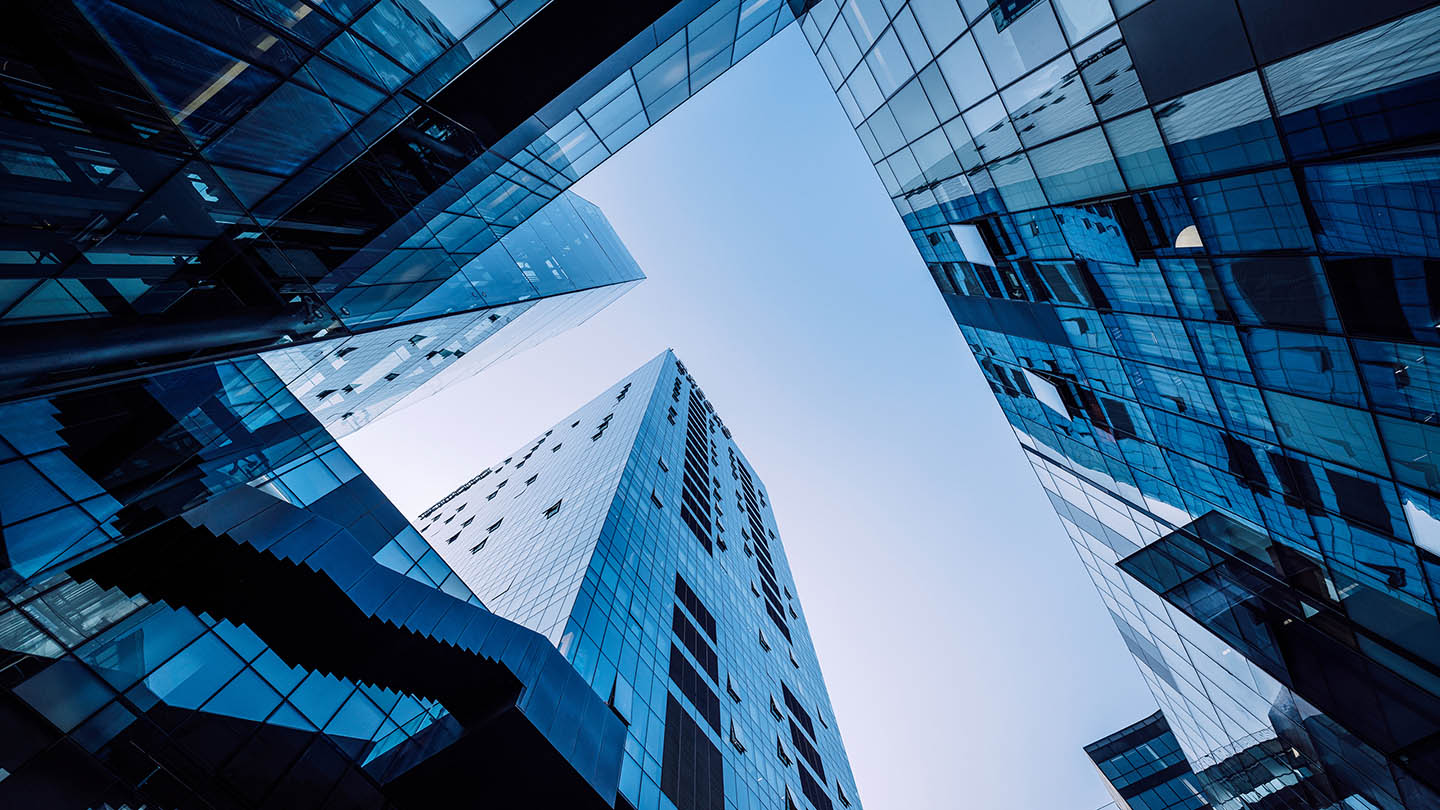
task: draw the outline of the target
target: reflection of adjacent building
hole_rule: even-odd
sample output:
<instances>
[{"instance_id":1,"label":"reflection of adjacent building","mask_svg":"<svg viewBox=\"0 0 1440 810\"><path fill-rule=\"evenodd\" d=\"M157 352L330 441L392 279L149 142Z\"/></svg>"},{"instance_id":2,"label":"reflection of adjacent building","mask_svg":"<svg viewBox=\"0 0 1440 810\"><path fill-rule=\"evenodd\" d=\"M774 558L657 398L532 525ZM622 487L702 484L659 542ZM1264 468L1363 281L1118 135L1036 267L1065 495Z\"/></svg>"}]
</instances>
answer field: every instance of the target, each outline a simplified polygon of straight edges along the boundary
<instances>
[{"instance_id":1,"label":"reflection of adjacent building","mask_svg":"<svg viewBox=\"0 0 1440 810\"><path fill-rule=\"evenodd\" d=\"M1200 792L1196 778L1163 716L1157 712L1143 720L1085 746L1086 753L1101 773L1106 787L1119 810L1200 810L1209 806Z\"/></svg>"},{"instance_id":2,"label":"reflection of adjacent building","mask_svg":"<svg viewBox=\"0 0 1440 810\"><path fill-rule=\"evenodd\" d=\"M996 4L964 1L878 8L817 6L802 28L1144 677L1209 801L1218 808L1440 807L1428 707L1435 697L1440 581L1440 470L1435 458L1437 312L1437 118L1427 112L1440 81L1440 9L1425 1L1394 4L1058 0ZM1252 537L1241 554L1226 543Z\"/></svg>"},{"instance_id":3,"label":"reflection of adjacent building","mask_svg":"<svg viewBox=\"0 0 1440 810\"><path fill-rule=\"evenodd\" d=\"M540 297L525 296L511 303L376 330L341 340L304 344L265 352L260 355L336 438L354 431L392 407L425 398L452 383L580 323L632 288L644 276L599 208L568 191L500 239L500 245L519 262L523 276L534 283L541 279L579 286L575 291Z\"/></svg>"},{"instance_id":4,"label":"reflection of adjacent building","mask_svg":"<svg viewBox=\"0 0 1440 810\"><path fill-rule=\"evenodd\" d=\"M335 437L580 321L635 284L642 275L601 214L567 187L793 19L798 8L782 0L737 4L425 3L420 0L263 4L210 0L176 6L133 0L25 1L8 8L0 49L0 422L0 805L41 807L433 807L465 792L502 806L619 807L625 724L545 636L490 612L335 442Z\"/></svg>"},{"instance_id":5,"label":"reflection of adjacent building","mask_svg":"<svg viewBox=\"0 0 1440 810\"><path fill-rule=\"evenodd\" d=\"M855 784L765 489L692 376L672 352L665 352L515 452L445 496L417 519L426 541L492 611L549 638L627 725L621 795L636 808L657 792L680 808L767 807L859 808Z\"/></svg>"}]
</instances>

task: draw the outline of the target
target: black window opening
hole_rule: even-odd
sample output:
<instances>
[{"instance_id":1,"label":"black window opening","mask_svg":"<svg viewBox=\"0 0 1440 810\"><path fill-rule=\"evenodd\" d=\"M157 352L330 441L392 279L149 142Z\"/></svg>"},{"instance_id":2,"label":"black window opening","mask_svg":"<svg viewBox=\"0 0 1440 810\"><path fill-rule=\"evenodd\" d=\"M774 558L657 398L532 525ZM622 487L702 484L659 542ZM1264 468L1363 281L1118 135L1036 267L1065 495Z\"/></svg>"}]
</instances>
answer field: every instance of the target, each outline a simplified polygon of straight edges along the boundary
<instances>
[{"instance_id":1,"label":"black window opening","mask_svg":"<svg viewBox=\"0 0 1440 810\"><path fill-rule=\"evenodd\" d=\"M724 810L723 759L719 750L673 696L669 696L667 701L662 761L661 790L680 810Z\"/></svg>"},{"instance_id":2,"label":"black window opening","mask_svg":"<svg viewBox=\"0 0 1440 810\"><path fill-rule=\"evenodd\" d=\"M825 773L820 755L811 742L803 734L792 719L789 724L792 743L799 754L815 771L822 781L825 777Z\"/></svg>"},{"instance_id":3,"label":"black window opening","mask_svg":"<svg viewBox=\"0 0 1440 810\"><path fill-rule=\"evenodd\" d=\"M675 645L671 645L669 673L671 679L696 708L718 736L720 732L720 722L719 699L709 687L700 674L688 661Z\"/></svg>"},{"instance_id":4,"label":"black window opening","mask_svg":"<svg viewBox=\"0 0 1440 810\"><path fill-rule=\"evenodd\" d=\"M675 594L682 604L696 620L713 642L717 639L715 619L699 598L682 577L677 573L675 583Z\"/></svg>"},{"instance_id":5,"label":"black window opening","mask_svg":"<svg viewBox=\"0 0 1440 810\"><path fill-rule=\"evenodd\" d=\"M700 633L688 620L680 608L676 606L673 611L672 630L713 681L718 682L718 659L716 653L704 640Z\"/></svg>"},{"instance_id":6,"label":"black window opening","mask_svg":"<svg viewBox=\"0 0 1440 810\"><path fill-rule=\"evenodd\" d=\"M803 765L798 768L800 776L802 792L812 805L819 810L833 810L833 805L820 783L810 774Z\"/></svg>"},{"instance_id":7,"label":"black window opening","mask_svg":"<svg viewBox=\"0 0 1440 810\"><path fill-rule=\"evenodd\" d=\"M739 753L745 753L746 749L739 735L737 725L732 717L729 738L731 743Z\"/></svg>"},{"instance_id":8,"label":"black window opening","mask_svg":"<svg viewBox=\"0 0 1440 810\"><path fill-rule=\"evenodd\" d=\"M786 684L782 683L782 695L786 705L799 723L808 733L812 739L816 739L815 729L810 715Z\"/></svg>"},{"instance_id":9,"label":"black window opening","mask_svg":"<svg viewBox=\"0 0 1440 810\"><path fill-rule=\"evenodd\" d=\"M543 516L547 519L553 518L560 510L563 500L558 500L552 505L544 510Z\"/></svg>"},{"instance_id":10,"label":"black window opening","mask_svg":"<svg viewBox=\"0 0 1440 810\"><path fill-rule=\"evenodd\" d=\"M488 541L488 537L483 539L469 549L470 553L474 554L485 547L485 546Z\"/></svg>"},{"instance_id":11,"label":"black window opening","mask_svg":"<svg viewBox=\"0 0 1440 810\"><path fill-rule=\"evenodd\" d=\"M493 532L499 528L503 522L503 518L501 518L487 528L487 532Z\"/></svg>"}]
</instances>

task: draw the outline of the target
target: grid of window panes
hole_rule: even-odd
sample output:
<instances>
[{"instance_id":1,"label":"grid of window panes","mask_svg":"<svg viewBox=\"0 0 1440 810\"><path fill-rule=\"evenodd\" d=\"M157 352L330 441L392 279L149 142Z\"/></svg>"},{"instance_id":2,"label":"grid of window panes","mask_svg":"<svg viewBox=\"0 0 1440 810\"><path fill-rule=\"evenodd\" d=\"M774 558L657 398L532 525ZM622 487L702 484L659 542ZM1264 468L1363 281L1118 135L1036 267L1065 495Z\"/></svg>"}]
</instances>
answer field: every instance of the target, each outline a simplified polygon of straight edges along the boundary
<instances>
[{"instance_id":1,"label":"grid of window panes","mask_svg":"<svg viewBox=\"0 0 1440 810\"><path fill-rule=\"evenodd\" d=\"M492 611L549 635L576 669L627 723L628 738L619 786L624 799L640 810L782 807L787 790L797 807L859 807L857 792L780 542L766 495L718 416L674 354L667 351L505 459L464 484L419 517L423 533ZM756 522L764 528L789 640L769 616L740 464L756 489ZM692 529L681 516L688 503L709 511L709 528ZM712 758L723 763L719 775L699 764ZM677 762L680 749L696 753Z\"/></svg>"},{"instance_id":2,"label":"grid of window panes","mask_svg":"<svg viewBox=\"0 0 1440 810\"><path fill-rule=\"evenodd\" d=\"M1318 567L1336 609L1413 657L1411 675L1429 683L1440 663L1435 611L1440 513L1434 366L1440 294L1432 292L1440 191L1435 98L1440 76L1440 9L1423 2L1305 5L1239 2L1060 0L991 4L978 0L825 0L808 12L801 26L1089 570L1196 769L1221 765L1288 730L1307 739L1291 763L1297 775L1320 763L1383 762L1333 784L1389 806L1426 806L1427 790L1389 760L1310 705L1293 725L1276 706L1306 703L1195 621L1115 568L1116 561L1214 509L1256 527Z\"/></svg>"},{"instance_id":3,"label":"grid of window panes","mask_svg":"<svg viewBox=\"0 0 1440 810\"><path fill-rule=\"evenodd\" d=\"M424 537L492 611L541 633L558 645L595 548L596 543L646 411L647 399L643 393L653 387L664 365L658 357L499 462L486 469L416 519Z\"/></svg>"},{"instance_id":4,"label":"grid of window panes","mask_svg":"<svg viewBox=\"0 0 1440 810\"><path fill-rule=\"evenodd\" d=\"M1109 783L1133 810L1196 810L1209 806L1200 794L1197 782L1178 743L1161 714L1157 712L1149 718L1086 747L1086 751Z\"/></svg>"},{"instance_id":5,"label":"grid of window panes","mask_svg":"<svg viewBox=\"0 0 1440 810\"><path fill-rule=\"evenodd\" d=\"M628 746L621 779L622 793L643 809L687 805L666 790L668 769L675 768L683 785L687 763L672 764L658 743L668 695L683 707L724 760L723 794L726 808L781 806L787 791L798 807L808 800L817 810L860 805L848 762L779 539L769 541L791 632L787 641L767 613L741 478L728 466L730 452L749 469L730 435L684 366L670 353L652 391L636 390L648 400L646 414L560 644L598 693L624 695L634 749ZM707 436L704 494L685 483L689 417L695 408ZM688 486L712 503L712 542L709 552L682 518ZM719 704L718 727L709 723L707 713L674 677L677 655L697 674L695 694ZM712 647L717 665L712 674L675 629L677 613L696 628L702 645ZM775 531L773 512L760 494L758 519L768 533ZM697 610L712 616L716 633L708 636ZM694 595L699 609L687 603L685 589Z\"/></svg>"},{"instance_id":6,"label":"grid of window panes","mask_svg":"<svg viewBox=\"0 0 1440 810\"><path fill-rule=\"evenodd\" d=\"M15 14L15 28L53 47L5 46L8 89L20 100L7 108L0 171L10 216L36 227L16 229L1 259L21 267L0 290L0 328L80 318L112 330L106 364L126 369L164 350L189 357L240 342L259 347L491 306L601 283L582 276L556 280L537 270L543 239L500 241L547 206L567 186L795 18L786 0L732 0L672 7L620 49L628 59L565 66L579 81L516 126L515 132L478 135L454 119L463 111L487 112L475 99L453 98L465 73L526 28L544 4L532 1L426 4L419 0L385 0L279 6L222 0L180 6L155 0L76 0L58 5L28 2ZM195 312L239 321L215 340L154 346L123 332L129 316L145 316L157 327L183 327ZM57 83L47 78L71 69L68 53L88 62L79 82ZM12 365L14 387L37 383L43 366Z\"/></svg>"},{"instance_id":7,"label":"grid of window panes","mask_svg":"<svg viewBox=\"0 0 1440 810\"><path fill-rule=\"evenodd\" d=\"M363 679L349 676L355 659L316 638L298 664L295 638L273 647L244 621L219 618L193 606L201 547L252 544L273 569L299 568L329 578L334 585L287 586L283 600L328 602L308 614L344 618L366 614L434 642L437 655L474 654L466 666L506 668L525 685L518 709L567 757L583 717L587 741L573 752L577 773L614 784L620 734L599 728L607 714L585 687L567 689L578 677L545 639L495 618L266 366L253 359L159 374L144 383L0 406L0 497L6 553L0 573L0 638L7 740L0 748L0 799L80 806L155 804L188 807L234 789L248 802L296 806L384 803L381 783L447 745L457 733L434 680L398 665L383 679L372 665ZM162 557L146 560L147 584L107 587L72 571L86 561L100 573L124 578L127 567L106 556L177 532L186 520L196 536L173 536ZM224 608L247 613L246 602L270 602L263 575L237 575ZM377 624L365 627L370 644L385 645ZM473 692L490 686L468 679L459 688ZM592 746L616 745L610 756L597 756ZM339 639L357 628L334 627ZM401 684L426 684L419 694Z\"/></svg>"}]
</instances>

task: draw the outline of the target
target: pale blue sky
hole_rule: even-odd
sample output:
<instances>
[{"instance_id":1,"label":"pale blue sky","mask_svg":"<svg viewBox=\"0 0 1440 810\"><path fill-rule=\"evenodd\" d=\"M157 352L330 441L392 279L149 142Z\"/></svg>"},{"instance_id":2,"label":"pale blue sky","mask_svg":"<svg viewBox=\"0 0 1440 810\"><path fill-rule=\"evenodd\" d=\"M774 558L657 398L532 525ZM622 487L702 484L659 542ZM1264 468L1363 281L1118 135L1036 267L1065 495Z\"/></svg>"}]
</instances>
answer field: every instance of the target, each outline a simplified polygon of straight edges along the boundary
<instances>
[{"instance_id":1,"label":"pale blue sky","mask_svg":"<svg viewBox=\"0 0 1440 810\"><path fill-rule=\"evenodd\" d=\"M816 62L793 26L585 178L575 190L600 205L650 278L584 325L368 428L343 441L379 485L411 516L586 402L669 345L686 362L767 485L864 804L873 810L966 807L989 810L1092 810L1108 798L1080 746L1149 714L1154 704Z\"/></svg>"}]
</instances>

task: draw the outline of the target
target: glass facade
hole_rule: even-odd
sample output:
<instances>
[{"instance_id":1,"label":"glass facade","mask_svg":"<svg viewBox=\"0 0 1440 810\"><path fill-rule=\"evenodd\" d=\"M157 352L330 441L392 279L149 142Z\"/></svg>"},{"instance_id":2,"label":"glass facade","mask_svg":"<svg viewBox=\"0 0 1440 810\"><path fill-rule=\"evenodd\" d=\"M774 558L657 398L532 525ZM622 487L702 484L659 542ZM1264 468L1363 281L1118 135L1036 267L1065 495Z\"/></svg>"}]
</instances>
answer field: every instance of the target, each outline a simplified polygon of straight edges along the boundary
<instances>
[{"instance_id":1,"label":"glass facade","mask_svg":"<svg viewBox=\"0 0 1440 810\"><path fill-rule=\"evenodd\" d=\"M1436 408L1428 368L1436 345L1440 114L1440 9L1427 2L1073 0L991 3L980 0L825 0L808 11L801 26L1087 569L1147 680L1209 803L1226 808L1427 808L1440 806L1438 595L1440 591L1440 471L1431 456Z\"/></svg>"},{"instance_id":2,"label":"glass facade","mask_svg":"<svg viewBox=\"0 0 1440 810\"><path fill-rule=\"evenodd\" d=\"M765 489L694 379L672 352L665 352L501 462L482 471L418 517L422 535L489 609L548 638L627 727L619 794L627 806L645 810L860 807L860 802Z\"/></svg>"},{"instance_id":3,"label":"glass facade","mask_svg":"<svg viewBox=\"0 0 1440 810\"><path fill-rule=\"evenodd\" d=\"M1202 810L1210 806L1201 794L1196 778L1162 714L1157 712L1139 722L1086 746L1085 752L1101 773L1117 807L1126 810Z\"/></svg>"},{"instance_id":4,"label":"glass facade","mask_svg":"<svg viewBox=\"0 0 1440 810\"><path fill-rule=\"evenodd\" d=\"M25 486L4 488L5 556L0 574L0 726L0 805L30 807L426 807L481 780L498 799L550 806L611 807L620 772L624 728L545 637L491 614L309 414L283 392L262 402L268 367L254 359L245 364L183 371L151 380L115 403L115 390L62 402L45 401L0 422L5 475ZM170 434L112 468L102 465L128 446L125 421L164 421L169 407L174 417ZM207 431L223 431L227 452L203 452L173 471L155 463ZM210 384L206 374L220 376L224 395L192 402ZM122 504L115 493L144 486L147 496ZM244 478L260 467L270 470L244 487Z\"/></svg>"},{"instance_id":5,"label":"glass facade","mask_svg":"<svg viewBox=\"0 0 1440 810\"><path fill-rule=\"evenodd\" d=\"M365 425L392 408L424 399L453 383L583 322L638 284L644 275L599 208L571 192L566 192L501 238L500 245L518 261L523 277L534 282L574 286L574 291L539 297L518 290L516 303L491 306L475 311L383 328L350 337L304 344L263 352L260 356L337 439Z\"/></svg>"},{"instance_id":6,"label":"glass facade","mask_svg":"<svg viewBox=\"0 0 1440 810\"><path fill-rule=\"evenodd\" d=\"M28 0L12 8L0 49L7 66L0 157L0 201L7 224L0 256L8 270L0 292L0 394L8 397L57 390L99 373L116 374L376 329L571 291L618 279L554 276L528 265L525 240L507 239L577 179L790 21L803 5L777 0L628 3L616 9L583 2L370 0L281 4L244 0L69 0L60 4Z\"/></svg>"},{"instance_id":7,"label":"glass facade","mask_svg":"<svg viewBox=\"0 0 1440 810\"><path fill-rule=\"evenodd\" d=\"M34 806L435 807L482 783L486 799L508 806L654 807L656 783L670 796L722 796L728 758L675 764L709 740L684 703L634 705L675 720L639 735L585 666L531 615L526 627L493 614L337 445L334 438L589 317L644 277L600 211L567 187L805 10L798 0L588 2L377 0L295 2L123 0L22 1L9 7L0 40L0 220L0 511L0 804ZM817 776L789 780L793 797L855 794L837 739L809 730ZM591 586L537 580L519 589L532 605L597 598ZM829 712L808 645L798 653L812 670L790 681L823 721ZM693 666L674 656L678 682L698 690ZM620 689L653 687L630 662ZM732 773L729 795L759 807ZM831 757L829 783L814 745ZM669 749L665 775L652 761Z\"/></svg>"}]
</instances>

